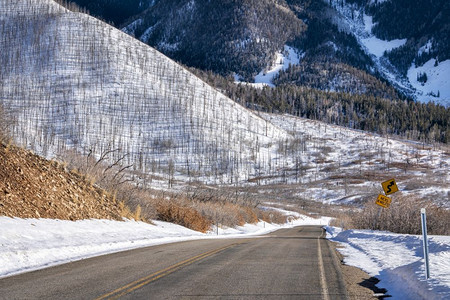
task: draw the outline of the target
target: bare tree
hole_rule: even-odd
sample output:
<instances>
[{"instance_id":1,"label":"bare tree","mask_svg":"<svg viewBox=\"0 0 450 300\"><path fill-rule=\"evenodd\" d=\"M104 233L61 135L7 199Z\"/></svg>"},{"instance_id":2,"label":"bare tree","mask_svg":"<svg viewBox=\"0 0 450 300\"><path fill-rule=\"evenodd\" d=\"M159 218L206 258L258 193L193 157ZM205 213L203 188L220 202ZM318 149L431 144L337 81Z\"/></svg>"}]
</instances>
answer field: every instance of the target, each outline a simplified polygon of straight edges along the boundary
<instances>
[{"instance_id":1,"label":"bare tree","mask_svg":"<svg viewBox=\"0 0 450 300\"><path fill-rule=\"evenodd\" d=\"M11 139L10 129L11 131L12 124L12 120L8 115L1 104L0 102L0 142L9 142L7 141Z\"/></svg>"}]
</instances>

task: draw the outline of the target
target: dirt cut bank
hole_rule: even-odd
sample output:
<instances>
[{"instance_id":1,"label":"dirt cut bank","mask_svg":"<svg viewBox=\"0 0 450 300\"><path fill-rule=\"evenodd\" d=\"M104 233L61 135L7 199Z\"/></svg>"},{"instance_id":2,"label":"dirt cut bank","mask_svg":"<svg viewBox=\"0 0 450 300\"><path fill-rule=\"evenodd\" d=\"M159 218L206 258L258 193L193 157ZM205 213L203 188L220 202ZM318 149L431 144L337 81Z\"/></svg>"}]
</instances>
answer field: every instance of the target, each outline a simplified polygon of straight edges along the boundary
<instances>
[{"instance_id":1,"label":"dirt cut bank","mask_svg":"<svg viewBox=\"0 0 450 300\"><path fill-rule=\"evenodd\" d=\"M70 220L76 220L94 218L121 220L124 206L103 190L97 187L77 173L67 171L64 165L55 161L49 161L21 148L11 145L0 144L0 216L27 218L48 218Z\"/></svg>"}]
</instances>

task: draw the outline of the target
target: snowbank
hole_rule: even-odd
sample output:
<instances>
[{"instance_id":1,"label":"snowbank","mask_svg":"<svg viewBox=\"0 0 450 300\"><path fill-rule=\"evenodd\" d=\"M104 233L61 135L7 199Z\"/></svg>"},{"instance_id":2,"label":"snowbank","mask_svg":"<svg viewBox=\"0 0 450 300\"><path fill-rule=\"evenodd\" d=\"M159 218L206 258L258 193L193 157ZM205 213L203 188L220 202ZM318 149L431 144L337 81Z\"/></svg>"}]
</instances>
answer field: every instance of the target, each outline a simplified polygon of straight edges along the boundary
<instances>
[{"instance_id":1,"label":"snowbank","mask_svg":"<svg viewBox=\"0 0 450 300\"><path fill-rule=\"evenodd\" d=\"M333 241L338 242L344 247L338 250L345 256L344 263L360 268L380 280L379 286L388 290L387 294L392 295L394 299L444 299L450 297L450 236L429 236L430 264L430 279L426 280L425 275L422 242L421 236L400 234L367 230L343 230L333 227L327 227L327 237Z\"/></svg>"}]
</instances>

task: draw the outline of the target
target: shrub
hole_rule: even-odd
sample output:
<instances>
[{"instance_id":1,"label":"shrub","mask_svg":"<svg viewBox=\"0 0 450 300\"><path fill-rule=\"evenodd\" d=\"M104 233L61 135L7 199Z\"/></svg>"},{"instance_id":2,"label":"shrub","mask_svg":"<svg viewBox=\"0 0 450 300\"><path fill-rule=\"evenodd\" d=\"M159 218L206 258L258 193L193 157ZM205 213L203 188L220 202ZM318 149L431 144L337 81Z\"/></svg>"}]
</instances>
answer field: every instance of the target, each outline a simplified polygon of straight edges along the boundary
<instances>
[{"instance_id":1,"label":"shrub","mask_svg":"<svg viewBox=\"0 0 450 300\"><path fill-rule=\"evenodd\" d=\"M164 221L174 223L181 225L196 231L205 232L211 229L212 224L211 220L210 220L191 207L187 207L171 201L161 201L157 206L157 219Z\"/></svg>"}]
</instances>

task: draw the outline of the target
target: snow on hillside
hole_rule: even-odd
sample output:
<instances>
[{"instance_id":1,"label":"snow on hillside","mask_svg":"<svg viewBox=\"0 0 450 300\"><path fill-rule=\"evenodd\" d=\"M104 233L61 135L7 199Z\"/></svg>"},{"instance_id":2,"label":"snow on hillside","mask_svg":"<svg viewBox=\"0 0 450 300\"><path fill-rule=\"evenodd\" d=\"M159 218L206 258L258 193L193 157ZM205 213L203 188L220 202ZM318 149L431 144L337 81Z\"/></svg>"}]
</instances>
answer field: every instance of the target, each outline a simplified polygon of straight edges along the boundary
<instances>
[{"instance_id":1,"label":"snow on hillside","mask_svg":"<svg viewBox=\"0 0 450 300\"><path fill-rule=\"evenodd\" d=\"M432 100L445 106L450 107L450 60L443 61L436 65L436 59L431 59L422 66L417 67L413 64L409 70L407 75L411 84L417 89L417 96L420 101L425 102ZM417 76L421 74L426 74L427 78L427 82L419 82Z\"/></svg>"},{"instance_id":2,"label":"snow on hillside","mask_svg":"<svg viewBox=\"0 0 450 300\"><path fill-rule=\"evenodd\" d=\"M4 217L0 217L0 245L0 278L82 259L95 256L137 248L161 244L198 239L227 238L246 237L264 234L281 228L302 225L328 225L329 218L322 218L314 219L306 216L295 214L297 219L288 224L276 225L260 222L256 224L248 224L234 228L220 228L218 237L215 229L205 234L191 230L181 226L166 222L154 221L155 225L141 222L129 221L122 222L109 220L94 220L70 221L46 219L24 219Z\"/></svg>"},{"instance_id":3,"label":"snow on hillside","mask_svg":"<svg viewBox=\"0 0 450 300\"><path fill-rule=\"evenodd\" d=\"M398 48L406 43L407 39L397 39L389 41L382 40L378 38L371 34L374 24L371 16L363 14L364 26L365 32L369 35L361 40L363 44L366 48L369 53L379 58L383 56L385 51L389 51L395 48Z\"/></svg>"},{"instance_id":4,"label":"snow on hillside","mask_svg":"<svg viewBox=\"0 0 450 300\"><path fill-rule=\"evenodd\" d=\"M418 101L425 102L432 100L448 107L450 104L450 95L448 92L450 67L448 63L445 63L441 66L433 69L430 61L423 67L417 68L413 65L409 71L406 78L399 74L384 55L385 51L390 51L405 44L407 39L400 39L389 41L382 40L378 38L372 33L373 23L372 17L365 14L362 8L344 1L338 3L334 0L332 5L338 14L335 20L340 29L354 34L357 39L367 53L371 55L379 71L395 86L401 90L415 97ZM417 82L416 72L430 72L431 79L429 84L423 85ZM438 90L442 90L439 98L430 93L437 93Z\"/></svg>"},{"instance_id":5,"label":"snow on hillside","mask_svg":"<svg viewBox=\"0 0 450 300\"><path fill-rule=\"evenodd\" d=\"M379 191L379 179L398 175L403 192L420 195L447 206L450 184L448 151L431 146L398 141L362 132L293 117L265 114L258 116L227 98L160 53L120 31L87 15L66 11L51 1L23 0L19 6L12 0L2 0L0 31L0 80L0 96L3 104L13 112L16 120L15 133L20 143L48 157L59 155L66 150L74 148L86 157L91 151L98 157L107 150L114 150L111 162L124 158L121 162L124 166L131 165L141 173L160 176L152 179L152 185L166 185L170 177L184 181L195 180L216 184L244 183L249 185L279 183L296 184L291 190L296 197L333 203L361 202L370 198ZM283 64L294 63L299 58L287 47L290 58L283 58Z\"/></svg>"},{"instance_id":6,"label":"snow on hillside","mask_svg":"<svg viewBox=\"0 0 450 300\"><path fill-rule=\"evenodd\" d=\"M280 51L275 54L275 60L270 67L266 68L256 75L254 83L246 83L260 88L267 86L274 87L273 80L279 73L282 70L287 70L290 65L297 65L300 63L301 55L293 48L286 45L284 47L284 51ZM240 80L240 76L236 75L236 81L239 83L245 83Z\"/></svg>"},{"instance_id":7,"label":"snow on hillside","mask_svg":"<svg viewBox=\"0 0 450 300\"><path fill-rule=\"evenodd\" d=\"M319 122L287 115L261 114L266 119L291 133L294 139L279 146L279 150L291 159L285 162L290 168L279 181L293 185L288 189L298 198L337 204L361 203L365 201L375 201L378 193L382 192L380 182L395 177L403 195L412 195L423 199L427 199L444 206L449 207L450 185L450 160L449 149L445 145L441 149L428 145L399 140ZM261 184L271 182L271 178L260 180Z\"/></svg>"},{"instance_id":8,"label":"snow on hillside","mask_svg":"<svg viewBox=\"0 0 450 300\"><path fill-rule=\"evenodd\" d=\"M423 251L423 242L421 236L400 234L367 230L349 230L343 231L339 228L333 227L327 227L327 238L340 243L344 248L337 248L345 256L344 263L353 266L361 268L370 275L379 279L378 287L387 289L387 294L392 296L392 299L448 299L450 295L450 236L429 236L430 270L430 280L425 278Z\"/></svg>"},{"instance_id":9,"label":"snow on hillside","mask_svg":"<svg viewBox=\"0 0 450 300\"><path fill-rule=\"evenodd\" d=\"M12 111L16 121L14 131L19 143L48 157L59 155L67 149L75 148L83 155L93 152L97 157L109 150L115 150L109 160L116 161L123 156L122 164L132 166L143 173L164 174L221 182L245 179L258 170L267 169L276 157L274 142L287 138L288 134L227 98L160 53L126 34L88 15L66 11L51 0L3 0L0 9L0 49L1 78L0 97L5 107Z\"/></svg>"}]
</instances>

